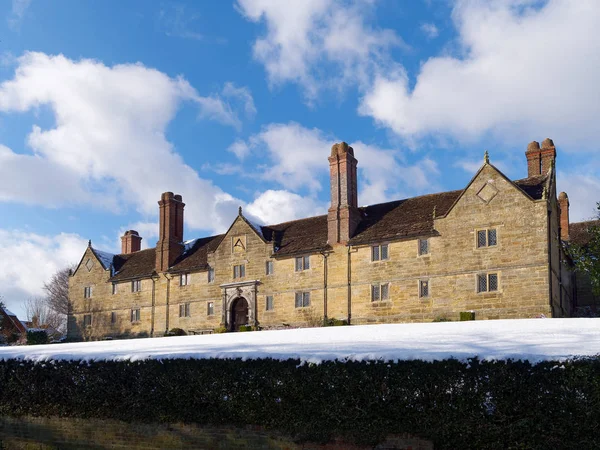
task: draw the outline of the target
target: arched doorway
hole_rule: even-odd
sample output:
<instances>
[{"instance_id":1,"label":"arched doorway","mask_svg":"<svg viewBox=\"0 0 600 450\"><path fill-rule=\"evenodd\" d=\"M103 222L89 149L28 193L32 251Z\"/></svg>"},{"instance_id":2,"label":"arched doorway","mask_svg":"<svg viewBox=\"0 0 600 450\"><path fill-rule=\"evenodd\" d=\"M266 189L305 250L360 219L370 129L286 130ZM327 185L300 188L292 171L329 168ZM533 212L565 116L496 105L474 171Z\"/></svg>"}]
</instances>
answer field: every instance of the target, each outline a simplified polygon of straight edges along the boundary
<instances>
[{"instance_id":1,"label":"arched doorway","mask_svg":"<svg viewBox=\"0 0 600 450\"><path fill-rule=\"evenodd\" d=\"M239 297L233 301L231 308L231 331L239 331L241 325L248 325L248 303L244 297Z\"/></svg>"}]
</instances>

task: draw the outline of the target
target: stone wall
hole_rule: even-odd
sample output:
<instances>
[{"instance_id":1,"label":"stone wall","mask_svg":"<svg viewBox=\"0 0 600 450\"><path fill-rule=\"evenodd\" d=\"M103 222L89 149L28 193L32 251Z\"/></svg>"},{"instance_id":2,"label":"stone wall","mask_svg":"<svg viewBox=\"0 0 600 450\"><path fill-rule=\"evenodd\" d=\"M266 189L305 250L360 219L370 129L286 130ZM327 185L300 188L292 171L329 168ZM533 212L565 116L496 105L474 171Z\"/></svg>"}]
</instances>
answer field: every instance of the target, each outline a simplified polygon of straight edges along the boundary
<instances>
[{"instance_id":1,"label":"stone wall","mask_svg":"<svg viewBox=\"0 0 600 450\"><path fill-rule=\"evenodd\" d=\"M458 320L460 312L474 310L476 319L520 318L568 315L570 310L568 286L561 280L570 275L561 273L558 234L558 209L556 201L532 200L492 166L485 164L446 217L434 217L434 232L429 237L429 253L420 257L416 238L374 243L388 245L389 260L372 262L370 245L352 247L336 243L328 254L311 253L309 270L295 271L295 257L272 258L272 248L240 214L216 250L208 255L208 264L214 269L215 279L209 283L207 270L190 273L190 285L180 285L179 274L160 273L156 279L142 279L142 292L131 292L131 281L119 283L116 294L112 295L109 274L97 260L89 272L85 266L87 259L94 259L91 249L87 250L80 267L72 278L70 291L73 308L69 336L96 339L105 336L161 336L171 328L181 328L191 333L212 330L230 322L229 312L232 300L240 294L248 301L250 324L268 328L315 326L322 323L323 318L350 319L353 324L367 323L429 321L443 319ZM499 283L497 291L477 293L477 275L497 273ZM477 248L477 231L492 228L497 231L497 245ZM371 302L372 283L389 283L389 300ZM295 292L310 292L310 307L295 308ZM420 298L419 280L429 281L429 296ZM233 279L233 265L245 265L245 277ZM83 315L92 312L94 319L91 327L82 327ZM190 317L180 317L180 304L189 303ZM83 299L83 287L93 286L92 299ZM131 311L140 308L140 321L131 323ZM266 311L266 296L273 296L273 310ZM273 261L273 274L266 275L266 261ZM113 311L117 314L117 323L111 323L110 318ZM208 302L213 304L214 314L208 315ZM552 251L548 250L549 237Z\"/></svg>"}]
</instances>

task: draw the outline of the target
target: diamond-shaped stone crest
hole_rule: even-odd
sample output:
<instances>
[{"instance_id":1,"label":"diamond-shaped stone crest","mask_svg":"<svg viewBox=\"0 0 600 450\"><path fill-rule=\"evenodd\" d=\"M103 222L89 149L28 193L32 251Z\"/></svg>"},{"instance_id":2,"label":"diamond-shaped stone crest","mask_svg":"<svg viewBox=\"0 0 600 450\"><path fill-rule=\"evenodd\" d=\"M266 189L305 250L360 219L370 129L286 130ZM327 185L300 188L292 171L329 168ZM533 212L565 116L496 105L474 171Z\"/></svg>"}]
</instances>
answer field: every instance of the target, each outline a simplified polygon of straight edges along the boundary
<instances>
[{"instance_id":1,"label":"diamond-shaped stone crest","mask_svg":"<svg viewBox=\"0 0 600 450\"><path fill-rule=\"evenodd\" d=\"M88 258L85 264L85 265L89 272L90 271L91 271L94 265L94 261L90 258Z\"/></svg>"},{"instance_id":2,"label":"diamond-shaped stone crest","mask_svg":"<svg viewBox=\"0 0 600 450\"><path fill-rule=\"evenodd\" d=\"M477 194L478 198L482 200L483 202L487 204L497 195L498 191L498 189L494 186L488 182L481 188Z\"/></svg>"}]
</instances>

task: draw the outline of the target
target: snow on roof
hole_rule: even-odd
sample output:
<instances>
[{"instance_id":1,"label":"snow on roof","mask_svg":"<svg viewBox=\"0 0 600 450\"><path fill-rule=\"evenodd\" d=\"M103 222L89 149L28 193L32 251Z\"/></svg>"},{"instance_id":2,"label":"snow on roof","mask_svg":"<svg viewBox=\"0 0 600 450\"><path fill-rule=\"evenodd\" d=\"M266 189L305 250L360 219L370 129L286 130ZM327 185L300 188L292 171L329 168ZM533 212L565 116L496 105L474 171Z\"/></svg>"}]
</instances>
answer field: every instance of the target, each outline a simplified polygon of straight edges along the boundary
<instances>
[{"instance_id":1,"label":"snow on roof","mask_svg":"<svg viewBox=\"0 0 600 450\"><path fill-rule=\"evenodd\" d=\"M106 341L0 348L0 360L23 359L36 361L57 360L128 360L194 358L202 359L213 358L225 359L236 358L250 359L269 358L284 360L292 358L307 362L318 363L328 360L409 360L418 359L428 361L456 358L462 360L475 356L485 360L510 359L525 359L534 363L546 360L561 361L582 356L600 355L600 319L580 318L576 319L525 319L411 324L395 324L296 329L238 333Z\"/></svg>"},{"instance_id":2,"label":"snow on roof","mask_svg":"<svg viewBox=\"0 0 600 450\"><path fill-rule=\"evenodd\" d=\"M112 266L114 257L115 255L113 254L95 249L93 249L93 250L95 254L98 258L105 269L109 269Z\"/></svg>"},{"instance_id":3,"label":"snow on roof","mask_svg":"<svg viewBox=\"0 0 600 450\"><path fill-rule=\"evenodd\" d=\"M184 254L191 250L195 244L198 240L198 238L197 238L195 239L194 239L183 242L184 246Z\"/></svg>"},{"instance_id":4,"label":"snow on roof","mask_svg":"<svg viewBox=\"0 0 600 450\"><path fill-rule=\"evenodd\" d=\"M264 239L264 236L262 230L262 226L255 223L251 221L246 218L246 219L248 222L263 239Z\"/></svg>"},{"instance_id":5,"label":"snow on roof","mask_svg":"<svg viewBox=\"0 0 600 450\"><path fill-rule=\"evenodd\" d=\"M17 315L13 313L9 310L7 308L3 308L6 315L11 316L17 317Z\"/></svg>"}]
</instances>

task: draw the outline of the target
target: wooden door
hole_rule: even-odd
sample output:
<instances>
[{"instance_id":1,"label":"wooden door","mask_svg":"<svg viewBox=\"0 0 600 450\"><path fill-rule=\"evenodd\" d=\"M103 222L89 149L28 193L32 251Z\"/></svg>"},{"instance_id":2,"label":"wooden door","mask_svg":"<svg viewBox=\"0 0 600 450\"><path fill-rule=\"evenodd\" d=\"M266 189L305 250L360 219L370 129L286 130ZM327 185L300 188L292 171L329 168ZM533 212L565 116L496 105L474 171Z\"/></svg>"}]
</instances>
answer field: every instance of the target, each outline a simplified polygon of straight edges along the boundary
<instances>
[{"instance_id":1,"label":"wooden door","mask_svg":"<svg viewBox=\"0 0 600 450\"><path fill-rule=\"evenodd\" d=\"M247 325L248 321L248 305L247 301L243 298L237 298L232 305L232 327L233 331L239 331L240 326Z\"/></svg>"}]
</instances>

